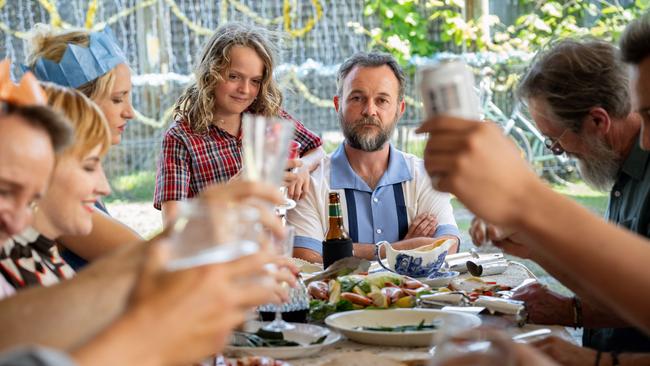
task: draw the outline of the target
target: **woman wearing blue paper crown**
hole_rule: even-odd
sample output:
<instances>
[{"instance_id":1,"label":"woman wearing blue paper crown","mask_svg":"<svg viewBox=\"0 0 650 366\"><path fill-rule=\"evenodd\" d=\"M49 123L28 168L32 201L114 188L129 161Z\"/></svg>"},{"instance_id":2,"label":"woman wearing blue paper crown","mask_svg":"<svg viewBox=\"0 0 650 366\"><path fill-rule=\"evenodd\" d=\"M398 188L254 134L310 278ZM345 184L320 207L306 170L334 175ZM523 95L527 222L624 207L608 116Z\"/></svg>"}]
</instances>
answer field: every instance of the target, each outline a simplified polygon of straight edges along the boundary
<instances>
[{"instance_id":1,"label":"woman wearing blue paper crown","mask_svg":"<svg viewBox=\"0 0 650 366\"><path fill-rule=\"evenodd\" d=\"M111 145L118 144L128 121L134 117L134 113L131 102L131 73L127 60L108 27L99 32L91 32L84 30L55 31L44 25L37 25L32 36L32 49L23 68L32 71L39 80L51 82L63 86L78 89L98 105L109 125ZM90 234L82 236L63 236L57 241L67 249L61 254L73 268L78 269L86 265L86 260L91 261L122 245L136 242L141 240L140 236L123 224L109 216L102 202L98 200L92 216L93 228Z\"/></svg>"}]
</instances>

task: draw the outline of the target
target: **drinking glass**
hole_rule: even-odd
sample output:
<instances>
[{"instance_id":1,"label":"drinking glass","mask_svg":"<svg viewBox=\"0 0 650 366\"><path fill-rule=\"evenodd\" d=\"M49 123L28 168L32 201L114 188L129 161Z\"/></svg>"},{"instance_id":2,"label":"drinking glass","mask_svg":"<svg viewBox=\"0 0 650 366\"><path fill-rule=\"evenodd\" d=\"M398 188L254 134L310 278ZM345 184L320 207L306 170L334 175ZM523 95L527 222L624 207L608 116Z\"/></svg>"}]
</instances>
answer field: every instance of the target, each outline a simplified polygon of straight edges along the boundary
<instances>
[{"instance_id":1,"label":"drinking glass","mask_svg":"<svg viewBox=\"0 0 650 366\"><path fill-rule=\"evenodd\" d=\"M275 319L263 328L265 330L277 332L294 329L296 327L282 319L282 310L289 307L293 298L293 290L290 290L290 294L291 298L287 304L275 305ZM286 234L284 239L274 241L276 250L279 255L289 258L292 258L293 249L293 245L295 234L295 228L292 226L286 226Z\"/></svg>"},{"instance_id":2,"label":"drinking glass","mask_svg":"<svg viewBox=\"0 0 650 366\"><path fill-rule=\"evenodd\" d=\"M458 318L448 316L443 318L443 322L435 337L435 346L430 351L433 355L430 365L437 366L461 364L466 365L507 366L516 365L516 356L512 347L510 339L506 334L486 327L468 328L466 323L461 322Z\"/></svg>"},{"instance_id":3,"label":"drinking glass","mask_svg":"<svg viewBox=\"0 0 650 366\"><path fill-rule=\"evenodd\" d=\"M214 263L228 262L247 255L253 254L259 250L259 241L262 230L259 211L254 207L242 205L231 205L193 200L180 202L180 212L172 227L170 237L170 258L167 264L169 270L177 270Z\"/></svg>"},{"instance_id":4,"label":"drinking glass","mask_svg":"<svg viewBox=\"0 0 650 366\"><path fill-rule=\"evenodd\" d=\"M265 182L280 187L283 179L289 152L289 142L292 137L295 127L293 123L281 118L245 114L242 119L242 175L245 180Z\"/></svg>"}]
</instances>

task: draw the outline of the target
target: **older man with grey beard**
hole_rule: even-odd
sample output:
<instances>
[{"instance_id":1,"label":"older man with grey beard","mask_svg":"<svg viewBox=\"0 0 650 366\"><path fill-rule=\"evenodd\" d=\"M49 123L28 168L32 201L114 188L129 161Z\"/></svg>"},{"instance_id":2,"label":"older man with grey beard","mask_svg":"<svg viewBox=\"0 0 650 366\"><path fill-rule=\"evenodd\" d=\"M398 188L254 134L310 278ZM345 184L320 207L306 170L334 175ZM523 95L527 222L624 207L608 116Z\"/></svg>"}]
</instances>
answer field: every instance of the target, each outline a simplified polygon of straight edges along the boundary
<instances>
[{"instance_id":1,"label":"older man with grey beard","mask_svg":"<svg viewBox=\"0 0 650 366\"><path fill-rule=\"evenodd\" d=\"M565 153L579 160L579 171L586 183L596 189L611 192L606 216L609 220L646 237L650 237L650 154L639 147L641 116L632 112L628 84L628 72L619 58L618 50L611 44L595 40L563 40L538 56L521 82L519 92L528 105L530 113L541 132L548 137L547 146L556 154ZM526 301L531 323L556 324L579 327L585 326L583 345L600 351L629 352L650 352L650 338L613 316L612 312L598 304L589 303L555 293L540 285L532 285L515 294L515 298ZM522 242L517 233L508 235L496 233L491 238L508 253L534 259L536 254L517 244ZM475 242L483 241L479 222L475 220L470 231Z\"/></svg>"},{"instance_id":2,"label":"older man with grey beard","mask_svg":"<svg viewBox=\"0 0 650 366\"><path fill-rule=\"evenodd\" d=\"M349 232L354 244L354 256L369 259L374 258L376 242L388 241L397 249L411 249L430 244L441 238L453 238L457 243L459 234L454 218L449 195L433 190L421 159L395 149L390 143L390 139L405 108L404 99L405 77L400 67L392 56L379 53L358 53L342 63L337 76L338 91L333 100L345 141L311 173L312 183L307 194L288 215L288 220L296 229L294 256L314 262L322 262L322 243L328 228L328 195L330 191L339 192L345 229Z\"/></svg>"}]
</instances>

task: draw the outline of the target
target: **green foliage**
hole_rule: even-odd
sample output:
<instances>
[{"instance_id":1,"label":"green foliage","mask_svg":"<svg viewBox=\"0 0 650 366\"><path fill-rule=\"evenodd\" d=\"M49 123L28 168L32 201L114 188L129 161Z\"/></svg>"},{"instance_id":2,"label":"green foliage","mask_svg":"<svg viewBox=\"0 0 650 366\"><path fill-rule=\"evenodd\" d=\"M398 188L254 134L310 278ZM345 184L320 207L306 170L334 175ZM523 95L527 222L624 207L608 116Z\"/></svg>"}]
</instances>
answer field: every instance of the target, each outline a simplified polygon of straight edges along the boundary
<instances>
[{"instance_id":1,"label":"green foliage","mask_svg":"<svg viewBox=\"0 0 650 366\"><path fill-rule=\"evenodd\" d=\"M365 32L372 37L370 47L381 46L394 53L400 62L404 63L414 54L431 54L435 49L435 45L430 43L427 38L428 28L426 17L419 11L418 6L419 0L367 0L364 10L364 15L368 17L377 17L380 21L381 26Z\"/></svg>"},{"instance_id":2,"label":"green foliage","mask_svg":"<svg viewBox=\"0 0 650 366\"><path fill-rule=\"evenodd\" d=\"M620 36L625 26L647 9L649 4L649 0L637 0L633 5L622 6L616 1L601 0L592 2L576 0L570 1L551 1L543 2L535 1L533 11L518 18L513 26L507 27L495 33L494 38L494 48L500 48L521 50L531 52L554 39L572 36L592 36L611 41L616 41ZM531 3L531 1L520 1L520 3Z\"/></svg>"},{"instance_id":3,"label":"green foliage","mask_svg":"<svg viewBox=\"0 0 650 366\"><path fill-rule=\"evenodd\" d=\"M468 51L518 51L533 52L553 39L579 35L590 35L612 41L617 40L626 24L650 7L650 0L637 0L633 5L621 6L617 0L599 0L595 1L577 0L548 1L534 0L519 0L520 8L531 10L518 18L513 25L504 25L497 16L482 17L477 19L466 19L464 15L465 0L365 0L364 15L378 18L380 26L369 30L357 23L347 24L359 33L367 34L371 40L369 48L380 47L393 54L405 66L413 55L428 56L448 48L450 44ZM430 40L433 24L438 24L441 31L438 41ZM490 35L483 31L490 28Z\"/></svg>"},{"instance_id":4,"label":"green foliage","mask_svg":"<svg viewBox=\"0 0 650 366\"><path fill-rule=\"evenodd\" d=\"M113 193L107 197L107 201L109 202L113 201L112 197L117 199L118 197L127 201L153 201L153 192L155 185L155 172L151 171L145 171L129 175L117 177L111 180L111 186Z\"/></svg>"}]
</instances>

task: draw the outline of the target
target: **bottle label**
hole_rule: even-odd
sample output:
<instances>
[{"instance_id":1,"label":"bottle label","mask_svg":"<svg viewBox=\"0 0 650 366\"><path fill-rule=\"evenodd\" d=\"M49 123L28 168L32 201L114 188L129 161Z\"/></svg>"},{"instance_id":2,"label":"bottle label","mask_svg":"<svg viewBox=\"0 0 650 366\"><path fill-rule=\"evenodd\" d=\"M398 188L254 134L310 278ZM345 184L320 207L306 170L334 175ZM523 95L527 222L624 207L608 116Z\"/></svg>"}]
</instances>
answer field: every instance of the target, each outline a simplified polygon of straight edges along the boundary
<instances>
[{"instance_id":1,"label":"bottle label","mask_svg":"<svg viewBox=\"0 0 650 366\"><path fill-rule=\"evenodd\" d=\"M341 210L339 205L337 204L330 204L329 207L329 217L341 217Z\"/></svg>"}]
</instances>

